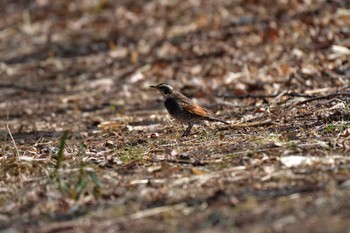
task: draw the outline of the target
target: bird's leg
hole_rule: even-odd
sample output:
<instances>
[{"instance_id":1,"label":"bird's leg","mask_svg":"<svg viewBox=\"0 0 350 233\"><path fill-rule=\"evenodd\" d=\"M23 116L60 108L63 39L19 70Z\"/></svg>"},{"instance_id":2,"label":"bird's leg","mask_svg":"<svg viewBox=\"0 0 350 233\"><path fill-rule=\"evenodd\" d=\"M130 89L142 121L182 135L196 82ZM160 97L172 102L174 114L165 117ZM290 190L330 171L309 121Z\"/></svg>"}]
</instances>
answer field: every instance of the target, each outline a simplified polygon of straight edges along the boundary
<instances>
[{"instance_id":1,"label":"bird's leg","mask_svg":"<svg viewBox=\"0 0 350 233\"><path fill-rule=\"evenodd\" d=\"M181 137L185 137L188 136L188 135L194 124L192 123L188 123L188 127L187 128Z\"/></svg>"}]
</instances>

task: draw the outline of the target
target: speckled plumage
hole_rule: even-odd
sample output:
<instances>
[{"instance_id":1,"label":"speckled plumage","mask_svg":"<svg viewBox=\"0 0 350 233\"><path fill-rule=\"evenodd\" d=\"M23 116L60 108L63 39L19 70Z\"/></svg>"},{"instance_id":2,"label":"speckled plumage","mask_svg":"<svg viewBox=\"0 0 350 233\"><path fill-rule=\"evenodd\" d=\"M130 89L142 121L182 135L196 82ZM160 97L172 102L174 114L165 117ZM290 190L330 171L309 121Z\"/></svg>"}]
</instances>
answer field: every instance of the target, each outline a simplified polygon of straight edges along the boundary
<instances>
[{"instance_id":1,"label":"speckled plumage","mask_svg":"<svg viewBox=\"0 0 350 233\"><path fill-rule=\"evenodd\" d=\"M228 122L212 117L207 110L194 103L188 98L182 94L178 92L173 91L173 89L170 85L166 84L160 84L156 86L150 86L157 89L158 89L164 97L164 104L167 110L172 117L181 122L188 124L188 126L186 130L182 136L187 136L194 124L198 123L203 120L212 121L216 121L221 122L225 124L229 124Z\"/></svg>"}]
</instances>

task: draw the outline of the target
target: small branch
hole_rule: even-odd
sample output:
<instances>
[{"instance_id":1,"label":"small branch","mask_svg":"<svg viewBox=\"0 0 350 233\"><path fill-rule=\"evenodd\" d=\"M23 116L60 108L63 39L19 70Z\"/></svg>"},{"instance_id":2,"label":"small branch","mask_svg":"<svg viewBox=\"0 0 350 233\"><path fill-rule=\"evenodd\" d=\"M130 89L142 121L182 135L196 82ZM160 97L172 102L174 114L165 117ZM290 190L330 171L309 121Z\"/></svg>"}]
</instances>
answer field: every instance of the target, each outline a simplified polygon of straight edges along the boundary
<instances>
[{"instance_id":1,"label":"small branch","mask_svg":"<svg viewBox=\"0 0 350 233\"><path fill-rule=\"evenodd\" d=\"M333 93L328 95L322 96L312 97L314 98L309 99L296 103L296 105L300 105L314 101L325 99L331 99L335 97L341 96L345 97L344 96L350 97L350 93L348 92L344 92L346 93Z\"/></svg>"},{"instance_id":2,"label":"small branch","mask_svg":"<svg viewBox=\"0 0 350 233\"><path fill-rule=\"evenodd\" d=\"M193 160L177 159L161 159L158 161L165 161L171 163L188 164L195 166L204 166L208 164L209 163L204 161L198 160Z\"/></svg>"},{"instance_id":3,"label":"small branch","mask_svg":"<svg viewBox=\"0 0 350 233\"><path fill-rule=\"evenodd\" d=\"M10 136L12 142L15 148L17 157L19 157L19 153L18 149L16 145L16 143L13 137L9 127L9 105L7 102L7 108L6 106L7 112L7 118L6 125L7 131Z\"/></svg>"},{"instance_id":4,"label":"small branch","mask_svg":"<svg viewBox=\"0 0 350 233\"><path fill-rule=\"evenodd\" d=\"M11 133L8 122L7 121L6 126L7 130L9 135L10 135L11 140L15 148L17 157L19 157L19 153L18 149L16 145L16 143Z\"/></svg>"},{"instance_id":5,"label":"small branch","mask_svg":"<svg viewBox=\"0 0 350 233\"><path fill-rule=\"evenodd\" d=\"M313 98L316 96L306 94L302 94L291 92L293 93L279 93L271 95L254 95L250 94L237 96L238 95L217 95L218 97L222 97L225 99L245 99L250 98L261 99L270 98L274 98L282 94L282 96L296 97Z\"/></svg>"},{"instance_id":6,"label":"small branch","mask_svg":"<svg viewBox=\"0 0 350 233\"><path fill-rule=\"evenodd\" d=\"M62 92L58 91L54 91L50 90L47 88L39 88L27 86L16 85L16 84L3 83L1 84L0 85L0 89L4 88L4 89L8 88L12 88L18 90L29 92L33 92L46 93L59 94Z\"/></svg>"},{"instance_id":7,"label":"small branch","mask_svg":"<svg viewBox=\"0 0 350 233\"><path fill-rule=\"evenodd\" d=\"M127 222L131 222L135 220L142 219L155 216L167 212L174 211L178 211L186 209L190 210L193 207L187 207L187 204L183 202L178 204L162 206L158 207L141 210L137 212L130 215L120 217L105 221L102 225L102 226L99 227L98 232L102 232L107 230L105 229L110 229L115 228L118 224Z\"/></svg>"},{"instance_id":8,"label":"small branch","mask_svg":"<svg viewBox=\"0 0 350 233\"><path fill-rule=\"evenodd\" d=\"M272 125L275 123L270 119L260 122L252 122L236 124L229 124L231 125L227 127L240 127L238 128L245 127L250 127L265 126Z\"/></svg>"},{"instance_id":9,"label":"small branch","mask_svg":"<svg viewBox=\"0 0 350 233\"><path fill-rule=\"evenodd\" d=\"M319 96L305 94L293 93L280 93L272 95L252 95L250 94L238 96L232 95L217 95L218 97L222 97L225 99L240 99L255 98L260 99L271 98L275 98L279 96L301 97L306 98L310 98L299 102L294 105L303 105L303 104L319 100L326 99L331 99L340 96L345 97L350 97L350 92L340 92L338 93L332 93L327 95Z\"/></svg>"}]
</instances>

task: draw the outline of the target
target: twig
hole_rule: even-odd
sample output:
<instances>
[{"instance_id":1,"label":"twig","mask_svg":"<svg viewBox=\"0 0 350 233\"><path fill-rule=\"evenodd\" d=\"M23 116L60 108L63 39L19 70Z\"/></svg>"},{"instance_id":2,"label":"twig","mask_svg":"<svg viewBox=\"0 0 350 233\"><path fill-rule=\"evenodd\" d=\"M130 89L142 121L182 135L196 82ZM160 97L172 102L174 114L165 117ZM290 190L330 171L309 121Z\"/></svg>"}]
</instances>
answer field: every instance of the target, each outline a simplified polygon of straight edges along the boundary
<instances>
[{"instance_id":1,"label":"twig","mask_svg":"<svg viewBox=\"0 0 350 233\"><path fill-rule=\"evenodd\" d=\"M251 95L253 94L242 95L236 96L238 95L217 95L218 97L222 97L225 99L242 99L253 98L262 99L269 98L273 98L277 97L282 94L282 96L299 97L309 98L313 98L316 96L305 94L303 94L291 92L292 93L279 93L271 95Z\"/></svg>"},{"instance_id":2,"label":"twig","mask_svg":"<svg viewBox=\"0 0 350 233\"><path fill-rule=\"evenodd\" d=\"M161 159L157 161L165 161L171 163L188 164L195 166L204 166L208 164L209 163L204 161L198 160L193 160L177 159Z\"/></svg>"},{"instance_id":3,"label":"twig","mask_svg":"<svg viewBox=\"0 0 350 233\"><path fill-rule=\"evenodd\" d=\"M11 140L15 148L17 157L19 157L19 152L14 139L11 133L8 122L7 121L6 126L7 130L9 135L10 135Z\"/></svg>"},{"instance_id":4,"label":"twig","mask_svg":"<svg viewBox=\"0 0 350 233\"><path fill-rule=\"evenodd\" d=\"M148 209L142 210L130 215L117 218L116 218L112 220L108 220L102 224L101 228L98 230L101 232L105 231L106 229L110 229L115 226L121 223L126 222L134 221L134 220L146 218L158 215L166 212L173 211L177 211L185 209L191 209L191 207L187 207L187 203L178 203L180 204L162 206Z\"/></svg>"},{"instance_id":5,"label":"twig","mask_svg":"<svg viewBox=\"0 0 350 233\"><path fill-rule=\"evenodd\" d=\"M344 92L346 93L333 93L328 95L322 96L312 97L314 98L309 99L296 103L296 105L300 105L314 101L324 99L331 99L338 96L346 96L350 97L350 93L348 92Z\"/></svg>"},{"instance_id":6,"label":"twig","mask_svg":"<svg viewBox=\"0 0 350 233\"><path fill-rule=\"evenodd\" d=\"M190 210L194 207L187 207L187 203L179 203L179 204L163 206L152 208L147 209L139 211L130 215L118 217L103 221L97 228L97 232L104 232L108 229L116 229L112 227L114 227L119 224L136 220L150 217L158 215L166 212L173 211L178 211L186 209ZM68 221L48 224L40 229L40 232L61 232L70 230L74 230L85 225L84 221L70 220Z\"/></svg>"},{"instance_id":7,"label":"twig","mask_svg":"<svg viewBox=\"0 0 350 233\"><path fill-rule=\"evenodd\" d=\"M270 119L269 119L261 122L253 122L245 123L233 124L229 124L231 125L227 127L250 127L261 126L272 125L275 123Z\"/></svg>"},{"instance_id":8,"label":"twig","mask_svg":"<svg viewBox=\"0 0 350 233\"><path fill-rule=\"evenodd\" d=\"M6 110L7 108L6 112L7 111L6 115L7 115L6 127L9 135L10 135L11 140L15 148L17 157L19 157L19 153L18 149L16 145L16 143L13 137L9 127L9 105L7 101L7 105Z\"/></svg>"},{"instance_id":9,"label":"twig","mask_svg":"<svg viewBox=\"0 0 350 233\"><path fill-rule=\"evenodd\" d=\"M323 96L319 96L306 100L302 101L298 103L297 104L297 105L301 105L307 103L318 100L327 99L331 99L338 96L349 96L350 98L350 94L349 92L346 92L342 93L334 93L327 95Z\"/></svg>"},{"instance_id":10,"label":"twig","mask_svg":"<svg viewBox=\"0 0 350 233\"><path fill-rule=\"evenodd\" d=\"M31 92L49 93L55 94L59 94L62 92L57 91L53 91L49 90L46 88L40 88L25 86L17 85L15 84L3 83L1 84L0 85L0 89L3 88L11 88L24 91Z\"/></svg>"},{"instance_id":11,"label":"twig","mask_svg":"<svg viewBox=\"0 0 350 233\"><path fill-rule=\"evenodd\" d=\"M240 96L230 95L224 95L222 96L218 95L218 97L222 97L225 99L232 99L236 98L237 99L256 98L260 99L271 98L279 97L283 96L298 97L310 98L309 99L298 102L294 105L292 106L302 105L311 102L324 99L331 99L335 97L341 96L345 96L350 97L350 92L341 92L337 93L332 93L327 95L319 96L311 95L307 94L291 93L283 93L285 94L280 93L272 95L253 95L249 94Z\"/></svg>"}]
</instances>

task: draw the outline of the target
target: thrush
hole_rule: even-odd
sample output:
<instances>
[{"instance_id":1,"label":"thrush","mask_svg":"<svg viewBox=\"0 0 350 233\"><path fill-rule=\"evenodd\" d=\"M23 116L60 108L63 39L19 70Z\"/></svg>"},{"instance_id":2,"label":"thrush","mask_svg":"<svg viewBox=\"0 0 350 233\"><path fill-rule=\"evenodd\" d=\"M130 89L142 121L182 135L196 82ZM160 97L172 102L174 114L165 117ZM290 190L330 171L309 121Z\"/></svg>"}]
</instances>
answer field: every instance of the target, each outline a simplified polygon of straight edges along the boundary
<instances>
[{"instance_id":1,"label":"thrush","mask_svg":"<svg viewBox=\"0 0 350 233\"><path fill-rule=\"evenodd\" d=\"M205 120L208 121L215 121L220 122L226 124L230 124L223 120L211 116L208 110L200 106L193 102L187 97L179 92L174 91L173 87L168 84L163 83L156 86L150 86L156 89L163 95L164 99L164 104L169 114L174 118L179 121L188 125L185 131L182 135L182 137L188 136L194 124L200 123Z\"/></svg>"}]
</instances>

